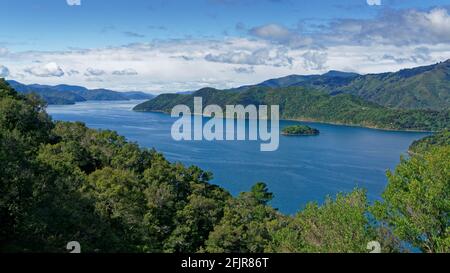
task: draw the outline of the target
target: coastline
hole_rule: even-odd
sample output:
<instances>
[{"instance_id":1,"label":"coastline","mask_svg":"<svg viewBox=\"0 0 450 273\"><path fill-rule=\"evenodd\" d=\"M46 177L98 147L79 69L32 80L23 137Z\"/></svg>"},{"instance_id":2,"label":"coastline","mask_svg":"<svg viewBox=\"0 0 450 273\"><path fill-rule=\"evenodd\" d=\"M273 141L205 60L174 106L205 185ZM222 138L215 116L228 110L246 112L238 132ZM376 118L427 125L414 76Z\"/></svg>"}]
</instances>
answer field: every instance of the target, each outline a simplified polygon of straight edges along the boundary
<instances>
[{"instance_id":1,"label":"coastline","mask_svg":"<svg viewBox=\"0 0 450 273\"><path fill-rule=\"evenodd\" d=\"M315 123L331 125L333 125L355 127L370 129L375 130L386 131L399 132L432 133L432 134L438 132L438 131L423 130L411 129L402 129L386 128L356 124L349 124L337 122L330 122L319 120L312 119L308 118L281 118L280 121L291 121L311 123ZM162 110L150 110L152 111L136 110L132 109L132 111L146 113L144 112L153 113L161 113L165 114L170 115L170 113L166 111ZM209 117L211 116L203 115L202 113L201 116L205 117ZM193 115L201 115L200 114L191 114Z\"/></svg>"},{"instance_id":2,"label":"coastline","mask_svg":"<svg viewBox=\"0 0 450 273\"><path fill-rule=\"evenodd\" d=\"M293 134L281 133L281 135L286 136L293 136L291 137L300 136L298 137L305 136L318 136L321 134Z\"/></svg>"}]
</instances>

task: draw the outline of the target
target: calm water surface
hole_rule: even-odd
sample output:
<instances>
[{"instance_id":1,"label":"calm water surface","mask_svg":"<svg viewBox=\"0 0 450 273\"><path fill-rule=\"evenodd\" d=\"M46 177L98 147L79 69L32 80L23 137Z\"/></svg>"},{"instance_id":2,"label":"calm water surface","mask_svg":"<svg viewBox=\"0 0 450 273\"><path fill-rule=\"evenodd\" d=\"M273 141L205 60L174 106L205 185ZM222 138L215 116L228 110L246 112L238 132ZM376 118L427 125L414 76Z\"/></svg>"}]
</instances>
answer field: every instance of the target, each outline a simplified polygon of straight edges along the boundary
<instances>
[{"instance_id":1,"label":"calm water surface","mask_svg":"<svg viewBox=\"0 0 450 273\"><path fill-rule=\"evenodd\" d=\"M310 137L280 137L280 146L276 152L260 152L260 143L252 141L215 142L201 141L189 141L175 142L171 136L171 126L176 119L164 114L156 113L141 113L130 110L140 101L118 102L87 102L66 106L49 106L48 111L55 120L74 121L83 121L88 127L113 130L144 147L155 148L163 153L171 161L178 161L188 165L197 165L206 170L213 172L214 178L212 182L225 188L235 195L243 191L248 191L255 182L261 181L267 183L270 189L275 195L272 205L286 213L294 213L310 201L322 202L327 195L334 195L339 192L347 192L357 187L366 188L371 200L378 199L387 183L385 175L386 170L394 168L399 162L401 156L412 142L427 135L423 133L383 131L354 127L307 123L321 131L320 136ZM281 120L280 127L301 123Z\"/></svg>"}]
</instances>

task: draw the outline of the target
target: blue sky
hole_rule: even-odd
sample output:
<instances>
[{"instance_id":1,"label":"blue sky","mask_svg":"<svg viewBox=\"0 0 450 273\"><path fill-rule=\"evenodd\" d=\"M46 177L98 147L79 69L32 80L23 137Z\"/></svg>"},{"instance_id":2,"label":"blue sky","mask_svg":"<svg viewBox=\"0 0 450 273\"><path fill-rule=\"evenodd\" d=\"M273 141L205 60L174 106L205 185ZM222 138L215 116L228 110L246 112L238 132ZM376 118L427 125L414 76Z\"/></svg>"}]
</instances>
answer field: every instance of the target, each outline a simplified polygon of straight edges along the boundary
<instances>
[{"instance_id":1,"label":"blue sky","mask_svg":"<svg viewBox=\"0 0 450 273\"><path fill-rule=\"evenodd\" d=\"M122 90L143 90L157 93L193 89L209 85L221 88L256 82L268 78L290 74L310 74L323 73L330 69L354 71L361 73L388 71L440 61L450 57L450 0L322 0L308 1L286 0L126 0L4 0L0 25L5 26L0 33L0 74L25 82L82 84L91 87L105 87Z\"/></svg>"}]
</instances>

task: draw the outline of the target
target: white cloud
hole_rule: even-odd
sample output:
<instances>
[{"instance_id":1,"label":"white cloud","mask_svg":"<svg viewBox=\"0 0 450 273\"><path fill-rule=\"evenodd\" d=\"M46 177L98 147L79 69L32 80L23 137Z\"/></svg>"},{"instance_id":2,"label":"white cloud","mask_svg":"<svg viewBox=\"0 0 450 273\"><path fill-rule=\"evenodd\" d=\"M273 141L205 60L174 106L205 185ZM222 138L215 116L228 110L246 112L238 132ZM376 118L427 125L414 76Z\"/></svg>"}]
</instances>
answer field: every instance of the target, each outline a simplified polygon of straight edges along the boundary
<instances>
[{"instance_id":1,"label":"white cloud","mask_svg":"<svg viewBox=\"0 0 450 273\"><path fill-rule=\"evenodd\" d=\"M38 66L27 68L24 71L34 76L39 77L61 77L65 74L63 70L57 63L53 62L50 62L42 66Z\"/></svg>"},{"instance_id":2,"label":"white cloud","mask_svg":"<svg viewBox=\"0 0 450 273\"><path fill-rule=\"evenodd\" d=\"M314 51L309 51L305 53L302 56L304 59L303 63L305 68L309 70L322 70L327 69L325 65L327 61L328 54L326 52Z\"/></svg>"},{"instance_id":3,"label":"white cloud","mask_svg":"<svg viewBox=\"0 0 450 273\"><path fill-rule=\"evenodd\" d=\"M383 1L379 0L367 0L367 4L371 6L375 6L373 5L379 6L383 3L380 3Z\"/></svg>"},{"instance_id":4,"label":"white cloud","mask_svg":"<svg viewBox=\"0 0 450 273\"><path fill-rule=\"evenodd\" d=\"M89 66L84 74L84 75L89 77L92 76L101 76L105 74L106 72L104 70L92 68L90 67Z\"/></svg>"},{"instance_id":5,"label":"white cloud","mask_svg":"<svg viewBox=\"0 0 450 273\"><path fill-rule=\"evenodd\" d=\"M437 35L445 35L450 36L450 16L447 10L442 8L436 8L427 13L421 12L411 12L410 18L411 22L415 21L419 27L421 27L434 33Z\"/></svg>"},{"instance_id":6,"label":"white cloud","mask_svg":"<svg viewBox=\"0 0 450 273\"><path fill-rule=\"evenodd\" d=\"M288 56L286 48L262 48L260 49L251 51L247 50L243 51L244 50L231 51L223 53L217 54L209 54L205 56L205 60L212 62L235 64L259 65L282 66L288 66L292 65L292 58Z\"/></svg>"},{"instance_id":7,"label":"white cloud","mask_svg":"<svg viewBox=\"0 0 450 273\"><path fill-rule=\"evenodd\" d=\"M156 93L195 90L203 87L228 88L260 82L272 78L295 74L314 74L323 73L330 69L368 73L377 73L430 64L450 58L450 45L445 43L404 45L372 44L360 44L354 45L338 44L319 49L303 48L294 48L258 39L230 38L222 40L182 40L156 41L152 43L138 43L126 46L52 52L42 51L11 52L4 57L0 57L0 62L11 70L9 78L26 83L57 84L61 83L85 86L89 88L104 88L127 91L138 90ZM41 68L53 62L64 69L64 75L57 77L41 77L45 74L61 75L58 69ZM131 77L117 75L116 71L132 73L127 68L140 73ZM21 79L18 72L28 70L30 66L34 68ZM39 59L41 63L32 62ZM179 58L184 55L188 58Z\"/></svg>"},{"instance_id":8,"label":"white cloud","mask_svg":"<svg viewBox=\"0 0 450 273\"><path fill-rule=\"evenodd\" d=\"M0 46L0 57L5 56L7 56L8 52L9 53L8 49L4 48L1 48Z\"/></svg>"},{"instance_id":9,"label":"white cloud","mask_svg":"<svg viewBox=\"0 0 450 273\"><path fill-rule=\"evenodd\" d=\"M80 72L74 69L72 69L68 71L65 73L69 76L76 75L78 75Z\"/></svg>"},{"instance_id":10,"label":"white cloud","mask_svg":"<svg viewBox=\"0 0 450 273\"><path fill-rule=\"evenodd\" d=\"M135 70L131 68L127 68L127 69L113 71L112 74L118 76L133 76L138 75L138 72Z\"/></svg>"},{"instance_id":11,"label":"white cloud","mask_svg":"<svg viewBox=\"0 0 450 273\"><path fill-rule=\"evenodd\" d=\"M1 78L5 78L9 76L10 75L10 71L9 70L6 66L0 65L0 76Z\"/></svg>"},{"instance_id":12,"label":"white cloud","mask_svg":"<svg viewBox=\"0 0 450 273\"><path fill-rule=\"evenodd\" d=\"M308 46L312 44L312 39L308 37L302 37L298 30L291 30L283 26L276 24L269 24L257 27L256 27L249 30L249 34L258 38L266 40L275 42L293 47L303 47Z\"/></svg>"},{"instance_id":13,"label":"white cloud","mask_svg":"<svg viewBox=\"0 0 450 273\"><path fill-rule=\"evenodd\" d=\"M282 26L275 24L270 24L254 28L250 30L250 33L261 38L272 40L282 40L289 39L289 38L292 34L292 32L286 28Z\"/></svg>"},{"instance_id":14,"label":"white cloud","mask_svg":"<svg viewBox=\"0 0 450 273\"><path fill-rule=\"evenodd\" d=\"M349 45L364 44L388 44L402 45L450 43L450 16L447 9L443 8L437 8L427 11L420 11L412 9L408 10L384 10L376 19L342 19L333 21L329 26L323 29L323 33L317 34L315 38L325 45L336 44L345 44Z\"/></svg>"},{"instance_id":15,"label":"white cloud","mask_svg":"<svg viewBox=\"0 0 450 273\"><path fill-rule=\"evenodd\" d=\"M67 4L70 6L80 6L81 4L81 0L66 0Z\"/></svg>"},{"instance_id":16,"label":"white cloud","mask_svg":"<svg viewBox=\"0 0 450 273\"><path fill-rule=\"evenodd\" d=\"M238 74L251 74L255 73L255 68L252 66L248 66L250 67L240 67L234 68L234 71Z\"/></svg>"},{"instance_id":17,"label":"white cloud","mask_svg":"<svg viewBox=\"0 0 450 273\"><path fill-rule=\"evenodd\" d=\"M301 26L294 29L290 29L278 24L271 24L255 27L249 30L249 34L257 38L293 48L317 48L340 44L354 45L361 44L393 44L397 45L414 44L423 44L450 43L450 21L449 8L441 7L428 10L405 9L405 10L384 9L379 11L378 15L374 18L366 19L339 19L333 20L327 25L320 26L314 31L305 32ZM381 1L369 0L370 5L381 5Z\"/></svg>"}]
</instances>

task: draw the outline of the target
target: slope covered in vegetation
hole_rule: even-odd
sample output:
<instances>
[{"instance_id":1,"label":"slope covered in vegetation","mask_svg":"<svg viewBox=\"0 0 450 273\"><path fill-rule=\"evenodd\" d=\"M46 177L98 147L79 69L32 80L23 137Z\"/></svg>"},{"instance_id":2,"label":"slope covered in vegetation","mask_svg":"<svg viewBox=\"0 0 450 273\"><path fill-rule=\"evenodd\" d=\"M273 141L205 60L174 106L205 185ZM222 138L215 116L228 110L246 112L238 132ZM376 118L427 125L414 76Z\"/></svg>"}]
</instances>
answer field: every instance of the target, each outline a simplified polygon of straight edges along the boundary
<instances>
[{"instance_id":1,"label":"slope covered in vegetation","mask_svg":"<svg viewBox=\"0 0 450 273\"><path fill-rule=\"evenodd\" d=\"M38 95L48 104L58 104L62 105L69 104L91 100L100 101L106 101L129 100L133 99L140 100L150 99L155 96L141 92L120 92L104 89L98 89L90 90L84 87L68 85L58 85L54 86L33 84L27 85L12 80L7 82L17 91L24 94L29 94L34 93Z\"/></svg>"},{"instance_id":2,"label":"slope covered in vegetation","mask_svg":"<svg viewBox=\"0 0 450 273\"><path fill-rule=\"evenodd\" d=\"M422 139L414 142L413 143L410 147L409 152L413 154L420 154L425 152L432 148L437 146L439 147L450 146L450 130L445 130L438 133Z\"/></svg>"},{"instance_id":3,"label":"slope covered in vegetation","mask_svg":"<svg viewBox=\"0 0 450 273\"><path fill-rule=\"evenodd\" d=\"M248 192L233 197L223 189L210 184L211 175L194 166L189 167L169 162L157 151L142 149L111 131L91 130L80 123L52 122L46 113L41 101L35 97L20 95L0 80L0 224L0 252L65 252L67 242L75 240L80 242L83 252L285 252L367 252L367 242L375 240L380 241L383 252L402 251L400 240L405 241L425 252L450 252L449 217L450 147L433 148L420 157L403 160L395 172L389 174L389 184L382 201L371 207L364 191L360 189L328 199L324 204L311 203L294 216L283 215L268 204L273 197L264 183L258 183Z\"/></svg>"},{"instance_id":4,"label":"slope covered in vegetation","mask_svg":"<svg viewBox=\"0 0 450 273\"><path fill-rule=\"evenodd\" d=\"M367 101L370 101L388 107L403 109L421 109L444 110L450 109L450 60L432 65L405 69L395 72L361 75L336 71L331 71L322 75L292 75L280 78L268 80L256 85L232 89L235 91L244 91L254 87L269 87L273 88L288 87L295 87L293 86L312 88L326 92L329 94L337 94L342 93L355 95Z\"/></svg>"},{"instance_id":5,"label":"slope covered in vegetation","mask_svg":"<svg viewBox=\"0 0 450 273\"><path fill-rule=\"evenodd\" d=\"M399 110L387 108L373 103L367 102L362 99L352 95L344 94L333 96L323 92L301 87L278 88L254 87L245 91L239 92L229 92L208 88L202 89L190 95L176 94L167 94L161 95L151 100L136 106L134 111L157 111L170 112L175 105L182 104L188 105L192 109L194 97L203 97L203 105L216 104L220 106L241 104L246 105L252 104L257 105L280 105L280 117L284 119L292 119L308 121L314 121L371 127L386 129L437 131L450 127L450 111L412 110Z\"/></svg>"}]
</instances>

